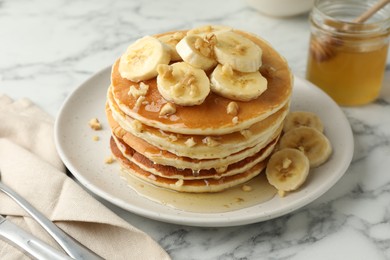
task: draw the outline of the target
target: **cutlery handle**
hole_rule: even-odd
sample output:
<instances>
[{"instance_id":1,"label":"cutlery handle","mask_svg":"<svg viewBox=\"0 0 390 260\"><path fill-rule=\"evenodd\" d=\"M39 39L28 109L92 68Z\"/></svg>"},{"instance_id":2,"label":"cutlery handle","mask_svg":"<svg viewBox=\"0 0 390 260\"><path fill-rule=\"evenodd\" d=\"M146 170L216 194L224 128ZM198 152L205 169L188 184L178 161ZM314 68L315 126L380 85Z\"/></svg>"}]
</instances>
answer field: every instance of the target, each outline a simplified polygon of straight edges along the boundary
<instances>
[{"instance_id":1,"label":"cutlery handle","mask_svg":"<svg viewBox=\"0 0 390 260\"><path fill-rule=\"evenodd\" d=\"M99 256L68 235L47 218L35 208L26 200L17 193L7 186L0 182L0 189L15 201L33 218L48 232L65 251L66 253L74 259L86 259L90 260L97 259L104 259Z\"/></svg>"},{"instance_id":2,"label":"cutlery handle","mask_svg":"<svg viewBox=\"0 0 390 260\"><path fill-rule=\"evenodd\" d=\"M33 236L25 231L21 228L9 221L5 219L0 225L0 237L14 246L22 250L31 257L35 259L50 259L69 260L72 259L65 254L53 248L44 242Z\"/></svg>"}]
</instances>

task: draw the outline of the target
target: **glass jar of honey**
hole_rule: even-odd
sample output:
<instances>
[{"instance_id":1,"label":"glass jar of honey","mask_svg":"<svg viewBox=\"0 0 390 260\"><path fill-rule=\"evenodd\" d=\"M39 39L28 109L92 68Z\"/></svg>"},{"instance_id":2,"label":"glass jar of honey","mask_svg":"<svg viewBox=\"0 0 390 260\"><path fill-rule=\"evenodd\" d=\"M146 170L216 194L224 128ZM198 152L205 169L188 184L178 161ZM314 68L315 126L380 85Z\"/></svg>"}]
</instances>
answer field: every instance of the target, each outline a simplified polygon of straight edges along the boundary
<instances>
[{"instance_id":1,"label":"glass jar of honey","mask_svg":"<svg viewBox=\"0 0 390 260\"><path fill-rule=\"evenodd\" d=\"M390 4L381 9L365 22L359 22L357 18L378 1L376 0L317 0L310 15L311 30L310 47L308 58L306 76L308 80L321 88L333 98L339 105L346 106L362 105L371 102L378 97L382 84L386 64L390 30Z\"/></svg>"}]
</instances>

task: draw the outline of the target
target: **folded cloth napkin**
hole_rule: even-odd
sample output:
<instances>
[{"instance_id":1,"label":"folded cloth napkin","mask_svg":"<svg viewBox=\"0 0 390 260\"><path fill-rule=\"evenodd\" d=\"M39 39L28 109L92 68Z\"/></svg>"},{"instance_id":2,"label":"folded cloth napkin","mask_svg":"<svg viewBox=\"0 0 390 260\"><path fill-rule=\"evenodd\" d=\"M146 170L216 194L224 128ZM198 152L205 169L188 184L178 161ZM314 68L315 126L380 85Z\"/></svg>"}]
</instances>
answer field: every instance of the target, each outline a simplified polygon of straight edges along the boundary
<instances>
[{"instance_id":1,"label":"folded cloth napkin","mask_svg":"<svg viewBox=\"0 0 390 260\"><path fill-rule=\"evenodd\" d=\"M0 162L1 180L21 195L63 230L92 250L106 259L169 259L168 254L154 241L146 234L135 228L112 212L85 191L64 173L64 167L56 151L53 138L53 121L51 117L28 100L24 99L15 102L7 96L0 94ZM0 214L5 215L13 222L54 247L60 248L52 238L9 197L0 191ZM0 259L23 259L28 257L12 246L0 240Z\"/></svg>"}]
</instances>

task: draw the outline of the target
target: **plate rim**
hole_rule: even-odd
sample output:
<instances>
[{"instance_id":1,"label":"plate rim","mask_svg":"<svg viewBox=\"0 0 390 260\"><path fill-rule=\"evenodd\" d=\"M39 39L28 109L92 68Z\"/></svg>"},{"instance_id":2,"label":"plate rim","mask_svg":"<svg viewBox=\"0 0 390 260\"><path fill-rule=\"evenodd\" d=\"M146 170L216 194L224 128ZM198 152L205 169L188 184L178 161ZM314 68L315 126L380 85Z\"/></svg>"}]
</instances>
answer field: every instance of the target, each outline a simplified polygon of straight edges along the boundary
<instances>
[{"instance_id":1,"label":"plate rim","mask_svg":"<svg viewBox=\"0 0 390 260\"><path fill-rule=\"evenodd\" d=\"M74 97L85 88L89 88L88 84L96 78L110 72L112 66L107 66L91 76L71 92L67 97L61 106L56 117L54 125L54 140L57 151L61 159L65 165L77 180L82 185L88 190L99 197L125 210L138 215L152 219L169 223L192 226L211 227L222 227L243 225L270 220L290 213L309 204L317 199L327 192L332 187L337 183L347 170L352 160L354 148L353 135L350 124L346 116L339 106L322 90L308 81L295 75L294 76L294 87L297 87L297 82L302 85L307 85L324 98L338 109L347 129L346 142L350 144L350 152L347 156L347 162L343 164L343 167L339 169L339 174L329 182L322 189L318 190L309 197L305 196L295 201L288 207L284 207L276 213L274 212L264 212L245 214L241 218L225 216L244 209L236 210L227 212L215 213L206 213L184 212L193 216L174 215L166 213L156 212L134 206L120 198L114 197L100 188L92 184L73 164L69 157L65 152L60 141L60 124L65 112L65 108ZM201 218L198 216L206 216L208 215L222 215L223 221L217 218L209 219Z\"/></svg>"}]
</instances>

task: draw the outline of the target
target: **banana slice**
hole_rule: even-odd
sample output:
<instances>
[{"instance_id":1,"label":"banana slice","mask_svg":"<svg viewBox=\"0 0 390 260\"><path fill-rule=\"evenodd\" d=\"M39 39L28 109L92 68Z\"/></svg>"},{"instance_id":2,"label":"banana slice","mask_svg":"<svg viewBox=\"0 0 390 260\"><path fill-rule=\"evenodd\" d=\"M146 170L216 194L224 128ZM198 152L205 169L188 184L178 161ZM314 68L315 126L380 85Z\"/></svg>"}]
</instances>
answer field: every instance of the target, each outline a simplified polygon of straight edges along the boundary
<instances>
[{"instance_id":1,"label":"banana slice","mask_svg":"<svg viewBox=\"0 0 390 260\"><path fill-rule=\"evenodd\" d=\"M186 106L198 105L202 103L208 95L210 91L210 83L206 73L202 70L194 67L185 62L178 62L171 65L159 65L158 67L157 86L160 93L165 99L179 105Z\"/></svg>"},{"instance_id":2,"label":"banana slice","mask_svg":"<svg viewBox=\"0 0 390 260\"><path fill-rule=\"evenodd\" d=\"M159 40L165 44L166 44L170 52L171 57L171 61L181 61L182 59L176 50L176 46L179 41L184 38L186 34L183 32L176 32L174 33L165 35L158 37Z\"/></svg>"},{"instance_id":3,"label":"banana slice","mask_svg":"<svg viewBox=\"0 0 390 260\"><path fill-rule=\"evenodd\" d=\"M332 152L332 148L330 143L327 137L319 131L313 128L309 127L302 126L297 128L292 129L283 135L280 141L280 148L294 148L299 150L305 154L308 158L310 162L310 167L316 167L324 163L328 159Z\"/></svg>"},{"instance_id":4,"label":"banana slice","mask_svg":"<svg viewBox=\"0 0 390 260\"><path fill-rule=\"evenodd\" d=\"M293 111L295 112L290 112L286 117L285 119L283 131L287 132L292 129L298 127L305 126L314 128L321 132L323 132L324 128L323 124L321 120L315 113L304 111Z\"/></svg>"},{"instance_id":5,"label":"banana slice","mask_svg":"<svg viewBox=\"0 0 390 260\"><path fill-rule=\"evenodd\" d=\"M267 164L266 171L266 175L269 182L272 185L279 191L279 194L284 194L285 191L292 191L297 189L304 183L308 176L310 167L308 158L301 152L295 149L289 148L285 148L274 153L271 157Z\"/></svg>"},{"instance_id":6,"label":"banana slice","mask_svg":"<svg viewBox=\"0 0 390 260\"><path fill-rule=\"evenodd\" d=\"M204 25L206 26L202 26L189 30L187 33L187 35L198 35L203 36L212 33L216 33L228 31L232 31L233 30L232 28L228 26L218 25Z\"/></svg>"},{"instance_id":7,"label":"banana slice","mask_svg":"<svg viewBox=\"0 0 390 260\"><path fill-rule=\"evenodd\" d=\"M170 61L170 54L164 44L157 39L153 37L149 36L145 36L132 44L128 47L125 53L121 56L118 69L121 76L122 77L132 81L137 82L150 79L157 76L157 66L160 64L168 64Z\"/></svg>"},{"instance_id":8,"label":"banana slice","mask_svg":"<svg viewBox=\"0 0 390 260\"><path fill-rule=\"evenodd\" d=\"M184 61L195 67L200 69L207 70L213 67L217 64L216 60L214 58L213 50L215 43L215 36L211 34L212 35L202 37L197 35L190 35L183 38L176 46L177 53L179 54Z\"/></svg>"},{"instance_id":9,"label":"banana slice","mask_svg":"<svg viewBox=\"0 0 390 260\"><path fill-rule=\"evenodd\" d=\"M235 70L242 72L253 72L258 71L262 63L262 49L252 41L236 33L228 31L229 32L223 32L216 34L217 41L215 46L214 51L217 61L223 65L228 64Z\"/></svg>"},{"instance_id":10,"label":"banana slice","mask_svg":"<svg viewBox=\"0 0 390 260\"><path fill-rule=\"evenodd\" d=\"M247 101L255 99L261 95L267 88L267 79L261 75L259 71L248 73L239 72L232 69L230 65L218 65L214 70L210 76L211 86L211 90L215 93L221 96L234 100L243 101Z\"/></svg>"}]
</instances>

